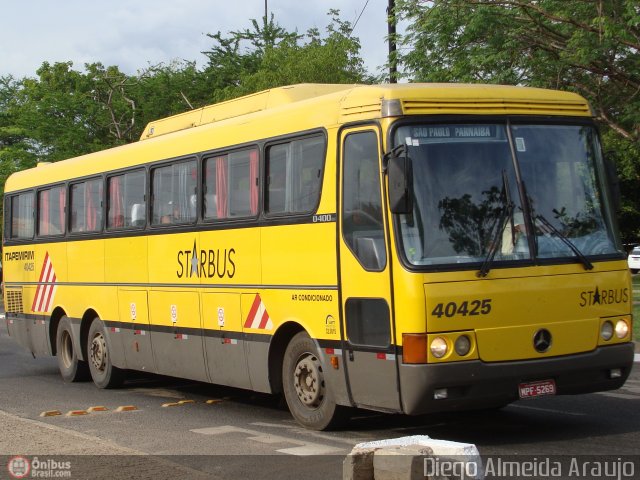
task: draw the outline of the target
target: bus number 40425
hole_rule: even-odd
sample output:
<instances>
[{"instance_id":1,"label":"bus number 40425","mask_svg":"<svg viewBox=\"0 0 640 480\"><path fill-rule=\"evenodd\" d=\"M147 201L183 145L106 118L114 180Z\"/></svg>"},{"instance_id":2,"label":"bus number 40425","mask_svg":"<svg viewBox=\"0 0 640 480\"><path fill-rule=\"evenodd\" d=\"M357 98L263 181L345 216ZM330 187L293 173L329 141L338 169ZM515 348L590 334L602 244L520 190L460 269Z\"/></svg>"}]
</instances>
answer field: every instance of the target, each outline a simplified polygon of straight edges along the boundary
<instances>
[{"instance_id":1,"label":"bus number 40425","mask_svg":"<svg viewBox=\"0 0 640 480\"><path fill-rule=\"evenodd\" d=\"M449 318L457 316L473 316L486 315L490 313L492 308L492 299L484 299L482 300L475 300L459 302L438 303L432 311L431 314L439 319L444 316Z\"/></svg>"}]
</instances>

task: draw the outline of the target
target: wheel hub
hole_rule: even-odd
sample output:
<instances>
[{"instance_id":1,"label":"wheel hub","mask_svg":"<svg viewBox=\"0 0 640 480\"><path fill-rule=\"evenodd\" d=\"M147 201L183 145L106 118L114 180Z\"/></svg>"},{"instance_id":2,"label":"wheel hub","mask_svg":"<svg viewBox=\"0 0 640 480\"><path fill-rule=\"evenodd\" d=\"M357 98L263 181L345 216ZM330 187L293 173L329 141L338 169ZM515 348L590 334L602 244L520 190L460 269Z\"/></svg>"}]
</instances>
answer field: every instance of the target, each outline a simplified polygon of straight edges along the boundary
<instances>
[{"instance_id":1,"label":"wheel hub","mask_svg":"<svg viewBox=\"0 0 640 480\"><path fill-rule=\"evenodd\" d=\"M70 335L67 331L63 331L62 334L61 349L60 353L65 367L68 368L72 365L73 359L73 347L72 340Z\"/></svg>"},{"instance_id":2,"label":"wheel hub","mask_svg":"<svg viewBox=\"0 0 640 480\"><path fill-rule=\"evenodd\" d=\"M99 333L94 336L91 344L90 359L94 367L99 371L103 371L106 363L106 343L103 335Z\"/></svg>"},{"instance_id":3,"label":"wheel hub","mask_svg":"<svg viewBox=\"0 0 640 480\"><path fill-rule=\"evenodd\" d=\"M322 368L318 359L314 356L310 354L306 354L299 359L294 372L294 384L297 396L303 404L312 407L317 407L321 402L324 396L324 382L322 374Z\"/></svg>"}]
</instances>

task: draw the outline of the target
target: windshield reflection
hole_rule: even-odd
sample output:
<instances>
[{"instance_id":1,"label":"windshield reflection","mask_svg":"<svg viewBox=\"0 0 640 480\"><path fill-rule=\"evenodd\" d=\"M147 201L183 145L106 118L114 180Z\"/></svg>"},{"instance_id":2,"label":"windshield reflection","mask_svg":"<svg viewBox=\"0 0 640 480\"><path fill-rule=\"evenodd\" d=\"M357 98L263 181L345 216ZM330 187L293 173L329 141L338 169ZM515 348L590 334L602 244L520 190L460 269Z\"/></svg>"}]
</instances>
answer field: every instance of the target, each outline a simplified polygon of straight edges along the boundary
<instances>
[{"instance_id":1,"label":"windshield reflection","mask_svg":"<svg viewBox=\"0 0 640 480\"><path fill-rule=\"evenodd\" d=\"M617 243L606 203L602 196L602 164L595 134L591 127L566 125L516 125L508 133L506 124L444 124L440 125L409 125L398 128L395 135L396 144L405 143L412 163L414 205L412 214L399 216L402 245L407 261L416 266L482 263L482 270L490 268L488 264L531 260L535 258L560 258L575 257L576 253L568 245L572 244L585 255L618 254ZM515 164L519 166L522 182L518 181ZM546 228L540 218L547 220L554 228ZM525 212L531 212L531 221L525 221ZM527 208L523 208L522 201L528 202Z\"/></svg>"}]
</instances>

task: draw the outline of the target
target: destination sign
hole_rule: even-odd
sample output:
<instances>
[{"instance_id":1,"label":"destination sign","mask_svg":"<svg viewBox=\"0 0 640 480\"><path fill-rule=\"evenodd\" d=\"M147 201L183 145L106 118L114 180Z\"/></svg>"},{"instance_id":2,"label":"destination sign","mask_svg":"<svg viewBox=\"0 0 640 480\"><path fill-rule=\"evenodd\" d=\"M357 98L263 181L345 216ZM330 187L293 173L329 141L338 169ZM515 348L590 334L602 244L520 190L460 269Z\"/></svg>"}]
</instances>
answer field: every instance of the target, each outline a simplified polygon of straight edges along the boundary
<instances>
[{"instance_id":1,"label":"destination sign","mask_svg":"<svg viewBox=\"0 0 640 480\"><path fill-rule=\"evenodd\" d=\"M411 134L413 138L424 139L463 139L486 138L496 138L497 125L435 125L433 126L423 126L411 128Z\"/></svg>"}]
</instances>

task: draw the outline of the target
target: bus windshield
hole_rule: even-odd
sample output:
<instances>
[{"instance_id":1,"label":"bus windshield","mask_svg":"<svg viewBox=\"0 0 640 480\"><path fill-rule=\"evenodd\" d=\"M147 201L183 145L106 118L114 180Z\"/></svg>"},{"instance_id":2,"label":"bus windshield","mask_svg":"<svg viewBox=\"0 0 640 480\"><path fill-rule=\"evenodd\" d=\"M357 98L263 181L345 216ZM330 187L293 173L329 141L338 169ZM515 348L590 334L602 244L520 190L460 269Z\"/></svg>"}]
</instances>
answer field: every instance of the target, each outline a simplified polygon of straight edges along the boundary
<instances>
[{"instance_id":1,"label":"bus windshield","mask_svg":"<svg viewBox=\"0 0 640 480\"><path fill-rule=\"evenodd\" d=\"M406 259L413 266L436 266L465 264L470 268L489 259L496 264L507 262L530 262L535 259L568 259L621 254L611 217L609 203L606 196L604 168L595 129L590 126L557 124L451 124L404 125L395 130L395 145L405 144L413 169L413 212L399 216L401 241Z\"/></svg>"}]
</instances>

